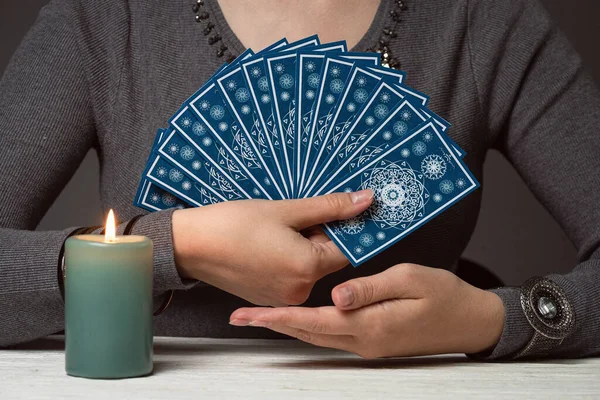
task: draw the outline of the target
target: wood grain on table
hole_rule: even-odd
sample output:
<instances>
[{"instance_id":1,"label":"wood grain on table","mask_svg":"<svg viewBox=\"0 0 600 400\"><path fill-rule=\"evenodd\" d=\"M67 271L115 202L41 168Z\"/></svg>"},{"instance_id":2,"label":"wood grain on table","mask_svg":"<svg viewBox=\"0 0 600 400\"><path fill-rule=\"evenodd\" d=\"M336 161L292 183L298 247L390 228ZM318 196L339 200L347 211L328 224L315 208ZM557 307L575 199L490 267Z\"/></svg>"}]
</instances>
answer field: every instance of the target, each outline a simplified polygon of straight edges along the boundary
<instances>
[{"instance_id":1,"label":"wood grain on table","mask_svg":"<svg viewBox=\"0 0 600 400\"><path fill-rule=\"evenodd\" d=\"M0 350L0 399L184 399L345 399L403 399L424 398L428 399L449 398L521 398L532 399L577 398L600 399L600 359L562 360L504 363L483 363L471 361L462 355L393 359L365 360L353 355L334 350L315 347L292 340L261 340L182 338L155 338L154 372L151 376L124 380L92 380L67 376L64 371L64 343L61 337L52 337L10 349Z\"/></svg>"}]
</instances>

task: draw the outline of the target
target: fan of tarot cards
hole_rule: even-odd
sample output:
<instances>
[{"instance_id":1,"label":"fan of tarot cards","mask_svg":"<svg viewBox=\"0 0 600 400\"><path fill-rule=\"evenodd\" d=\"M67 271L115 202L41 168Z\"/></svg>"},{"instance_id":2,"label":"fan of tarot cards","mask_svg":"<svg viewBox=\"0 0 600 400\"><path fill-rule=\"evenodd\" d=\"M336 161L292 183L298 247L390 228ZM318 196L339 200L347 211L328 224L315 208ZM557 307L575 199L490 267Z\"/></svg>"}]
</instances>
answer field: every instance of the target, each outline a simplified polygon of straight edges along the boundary
<instances>
[{"instance_id":1,"label":"fan of tarot cards","mask_svg":"<svg viewBox=\"0 0 600 400\"><path fill-rule=\"evenodd\" d=\"M405 73L379 66L380 54L348 52L345 42L321 44L317 35L292 43L283 39L256 54L249 49L230 64L222 66L198 91L185 102L169 122L169 128L159 129L135 200L136 205L147 210L156 211L174 207L199 207L225 201L258 198L272 200L310 197L343 191L347 192L370 188L374 191L374 200L370 208L357 217L323 225L325 232L338 245L354 266L361 264L409 234L477 188L479 184L463 162L464 152L447 134L450 124L427 108L429 97L403 84Z\"/></svg>"}]
</instances>

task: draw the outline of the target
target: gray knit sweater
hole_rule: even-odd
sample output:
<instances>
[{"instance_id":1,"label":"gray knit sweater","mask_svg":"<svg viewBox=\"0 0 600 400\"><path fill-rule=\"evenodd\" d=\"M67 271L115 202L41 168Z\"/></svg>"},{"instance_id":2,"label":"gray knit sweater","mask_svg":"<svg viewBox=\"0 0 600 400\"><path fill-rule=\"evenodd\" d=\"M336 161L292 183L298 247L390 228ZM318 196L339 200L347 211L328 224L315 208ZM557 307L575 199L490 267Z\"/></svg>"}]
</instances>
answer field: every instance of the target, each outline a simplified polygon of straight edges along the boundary
<instances>
[{"instance_id":1,"label":"gray knit sweater","mask_svg":"<svg viewBox=\"0 0 600 400\"><path fill-rule=\"evenodd\" d=\"M50 232L32 232L91 148L97 149L101 166L101 195L104 208L114 208L119 216L129 218L142 212L131 204L156 130L222 63L192 15L193 0L55 0L44 8L2 77L0 92L0 345L13 345L63 330L63 305L57 285L57 264L61 245L73 228ZM509 159L544 206L555 216L578 250L581 262L570 274L551 278L563 287L575 307L577 322L574 332L551 355L555 357L576 357L600 354L600 196L598 172L600 168L600 94L582 70L580 59L536 0L412 0L390 46L409 76L406 83L432 96L430 108L454 123L449 135L467 152L466 163L481 182L484 159L489 148L496 147ZM155 295L171 289L179 290L167 311L155 319L155 335L230 337L275 337L268 331L228 326L228 314L246 302L208 285L181 282L173 260L170 210L145 216L136 224L134 233L149 236L155 243ZM318 282L308 305L328 304L331 287L352 277L375 273L399 262L412 262L440 268L452 268L468 242L476 222L481 199L481 190L471 195L386 252L357 269L349 267ZM518 288L496 289L505 304L506 320L502 337L489 358L494 359L514 353L527 343L533 332L518 303ZM370 29L354 50L363 51L375 45L383 28L387 26L394 1L383 0ZM216 0L205 0L213 23L232 53L240 53L244 49L226 23Z\"/></svg>"}]
</instances>

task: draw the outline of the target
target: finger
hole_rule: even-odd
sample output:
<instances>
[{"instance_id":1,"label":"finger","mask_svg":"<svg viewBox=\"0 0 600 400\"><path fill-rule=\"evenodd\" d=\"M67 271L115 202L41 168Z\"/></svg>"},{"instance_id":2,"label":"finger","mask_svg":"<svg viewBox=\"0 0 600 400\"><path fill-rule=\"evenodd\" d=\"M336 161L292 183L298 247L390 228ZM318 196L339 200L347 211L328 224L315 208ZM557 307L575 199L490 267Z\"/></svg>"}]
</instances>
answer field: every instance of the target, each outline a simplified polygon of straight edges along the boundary
<instances>
[{"instance_id":1,"label":"finger","mask_svg":"<svg viewBox=\"0 0 600 400\"><path fill-rule=\"evenodd\" d=\"M343 312L332 306L320 307L313 308L299 307L266 308L255 307L251 308L242 308L233 312L229 321L246 321L246 325L253 326L265 326L265 324L271 324L281 326L286 326L303 330L317 334L339 335L352 334L356 325L352 314Z\"/></svg>"},{"instance_id":2,"label":"finger","mask_svg":"<svg viewBox=\"0 0 600 400\"><path fill-rule=\"evenodd\" d=\"M334 335L320 334L282 325L273 324L265 327L273 331L287 335L302 341L316 346L332 348L341 350L351 352L355 342L355 337L348 335Z\"/></svg>"},{"instance_id":3,"label":"finger","mask_svg":"<svg viewBox=\"0 0 600 400\"><path fill-rule=\"evenodd\" d=\"M320 278L342 269L350 263L347 258L333 241L329 240L321 243L311 242L312 246L319 260L317 272L320 276Z\"/></svg>"},{"instance_id":4,"label":"finger","mask_svg":"<svg viewBox=\"0 0 600 400\"><path fill-rule=\"evenodd\" d=\"M335 287L332 291L332 299L337 308L344 310L350 310L360 308L372 304L391 299L402 298L402 299L417 298L415 290L411 290L411 284L414 280L414 266L408 266L404 268L402 264L375 275L354 279L341 284Z\"/></svg>"},{"instance_id":5,"label":"finger","mask_svg":"<svg viewBox=\"0 0 600 400\"><path fill-rule=\"evenodd\" d=\"M355 216L367 209L373 201L373 191L369 189L357 192L347 193L336 193L305 199L290 200L282 202L284 217L292 227L298 230L328 222L347 219Z\"/></svg>"}]
</instances>

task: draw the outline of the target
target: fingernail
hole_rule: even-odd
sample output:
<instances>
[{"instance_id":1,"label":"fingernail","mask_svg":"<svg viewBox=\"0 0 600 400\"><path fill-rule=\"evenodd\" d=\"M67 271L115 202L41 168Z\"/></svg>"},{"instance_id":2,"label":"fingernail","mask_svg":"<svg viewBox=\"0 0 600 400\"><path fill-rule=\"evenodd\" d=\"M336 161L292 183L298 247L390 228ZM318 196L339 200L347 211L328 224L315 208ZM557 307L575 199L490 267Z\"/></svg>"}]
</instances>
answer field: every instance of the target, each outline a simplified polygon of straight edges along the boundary
<instances>
[{"instance_id":1,"label":"fingernail","mask_svg":"<svg viewBox=\"0 0 600 400\"><path fill-rule=\"evenodd\" d=\"M247 326L249 325L251 321L247 320L239 319L234 319L229 321L229 324L235 326Z\"/></svg>"},{"instance_id":2,"label":"fingernail","mask_svg":"<svg viewBox=\"0 0 600 400\"><path fill-rule=\"evenodd\" d=\"M250 321L249 324L249 326L256 327L268 327L272 324L270 322L264 321Z\"/></svg>"},{"instance_id":3,"label":"fingernail","mask_svg":"<svg viewBox=\"0 0 600 400\"><path fill-rule=\"evenodd\" d=\"M338 290L338 301L340 305L346 307L351 305L354 301L354 296L353 292L350 288L346 287L343 287Z\"/></svg>"},{"instance_id":4,"label":"fingernail","mask_svg":"<svg viewBox=\"0 0 600 400\"><path fill-rule=\"evenodd\" d=\"M353 203L356 204L363 203L372 199L373 197L373 191L370 189L365 189L367 190L363 190L356 192L351 193L351 198Z\"/></svg>"}]
</instances>

